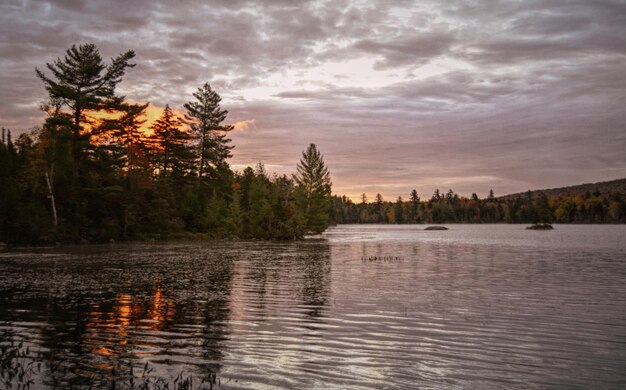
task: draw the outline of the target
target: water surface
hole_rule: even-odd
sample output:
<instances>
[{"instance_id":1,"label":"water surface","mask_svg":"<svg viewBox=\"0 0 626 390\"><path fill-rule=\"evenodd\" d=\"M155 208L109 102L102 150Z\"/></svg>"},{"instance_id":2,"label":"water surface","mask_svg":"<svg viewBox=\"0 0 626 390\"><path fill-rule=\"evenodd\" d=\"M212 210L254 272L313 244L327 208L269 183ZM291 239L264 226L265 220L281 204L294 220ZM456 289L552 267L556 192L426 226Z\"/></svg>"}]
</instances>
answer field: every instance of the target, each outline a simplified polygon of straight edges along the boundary
<instances>
[{"instance_id":1,"label":"water surface","mask_svg":"<svg viewBox=\"0 0 626 390\"><path fill-rule=\"evenodd\" d=\"M580 388L625 388L626 376L626 226L556 226L555 231L529 231L518 225L449 225L449 231L423 231L424 226L345 225L329 229L322 237L299 242L247 242L134 244L0 251L0 341L23 340L30 356L47 362L35 376L36 387L77 386L128 380L130 365L137 377L147 362L154 377L174 379L180 373L199 378L216 371L223 388L349 388L353 389Z\"/></svg>"}]
</instances>

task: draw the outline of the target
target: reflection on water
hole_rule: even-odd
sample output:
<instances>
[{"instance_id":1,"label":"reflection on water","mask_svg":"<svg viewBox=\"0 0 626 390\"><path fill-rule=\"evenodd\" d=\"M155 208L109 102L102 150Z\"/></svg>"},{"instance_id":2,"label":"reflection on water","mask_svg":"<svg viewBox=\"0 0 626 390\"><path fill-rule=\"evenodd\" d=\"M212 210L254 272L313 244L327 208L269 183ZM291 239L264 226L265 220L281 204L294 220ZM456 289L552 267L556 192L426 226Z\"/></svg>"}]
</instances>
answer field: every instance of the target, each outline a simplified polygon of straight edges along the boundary
<instances>
[{"instance_id":1,"label":"reflection on water","mask_svg":"<svg viewBox=\"0 0 626 390\"><path fill-rule=\"evenodd\" d=\"M93 304L84 316L84 333L79 342L93 353L105 356L120 356L128 351L128 345L138 345L137 341L133 337L139 330L154 334L165 329L167 325L173 323L176 312L174 302L164 296L161 288L157 287L153 292L149 292L147 297L141 300L128 293L119 293L112 305ZM144 340L143 344L155 344Z\"/></svg>"},{"instance_id":2,"label":"reflection on water","mask_svg":"<svg viewBox=\"0 0 626 390\"><path fill-rule=\"evenodd\" d=\"M0 252L0 344L6 345L8 339L24 340L31 356L47 363L35 379L40 386L110 385L112 380L128 380L130 373L125 367L133 366L137 377L147 362L153 376L173 380L180 372L200 378L217 371L225 388L517 388L589 387L620 388L626 386L626 248L624 226L559 226L552 232L525 231L521 226L481 225L452 225L449 231L424 232L419 226L344 226L331 229L323 238L291 243L245 242L226 243L94 246Z\"/></svg>"}]
</instances>

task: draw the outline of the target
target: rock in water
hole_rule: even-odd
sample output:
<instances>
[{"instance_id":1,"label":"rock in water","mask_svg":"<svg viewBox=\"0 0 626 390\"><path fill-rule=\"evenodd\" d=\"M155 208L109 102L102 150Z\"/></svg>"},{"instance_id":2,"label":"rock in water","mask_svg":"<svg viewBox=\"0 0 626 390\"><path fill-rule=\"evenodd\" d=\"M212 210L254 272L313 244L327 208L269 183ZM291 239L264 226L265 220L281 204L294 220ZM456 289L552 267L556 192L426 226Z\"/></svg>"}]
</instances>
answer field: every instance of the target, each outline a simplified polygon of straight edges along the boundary
<instances>
[{"instance_id":1,"label":"rock in water","mask_svg":"<svg viewBox=\"0 0 626 390\"><path fill-rule=\"evenodd\" d=\"M526 229L535 230L552 230L553 228L553 226L549 223L536 223L526 228Z\"/></svg>"},{"instance_id":2,"label":"rock in water","mask_svg":"<svg viewBox=\"0 0 626 390\"><path fill-rule=\"evenodd\" d=\"M429 226L424 229L425 230L447 230L449 229L443 226Z\"/></svg>"}]
</instances>

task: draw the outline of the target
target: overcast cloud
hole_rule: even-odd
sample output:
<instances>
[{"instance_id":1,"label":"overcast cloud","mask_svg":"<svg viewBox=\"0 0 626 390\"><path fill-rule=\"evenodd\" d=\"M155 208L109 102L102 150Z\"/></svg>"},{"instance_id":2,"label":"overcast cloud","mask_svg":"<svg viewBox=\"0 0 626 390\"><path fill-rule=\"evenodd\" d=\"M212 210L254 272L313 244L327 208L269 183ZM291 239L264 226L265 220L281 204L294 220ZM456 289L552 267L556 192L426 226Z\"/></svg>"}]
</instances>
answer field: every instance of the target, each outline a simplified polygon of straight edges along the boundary
<instances>
[{"instance_id":1,"label":"overcast cloud","mask_svg":"<svg viewBox=\"0 0 626 390\"><path fill-rule=\"evenodd\" d=\"M332 172L335 192L355 197L364 191L371 198L378 192L390 200L415 188L426 198L437 188L484 196L492 187L498 194L626 177L626 1L555 0L551 1L301 1L157 1L153 0L119 1L2 1L0 9L0 125L21 132L43 123L38 106L46 96L33 68L44 68L73 44L95 43L106 60L128 49L136 50L136 67L128 72L120 89L129 99L179 107L191 98L191 93L207 80L223 96L223 106L231 112L227 121L243 123L231 135L235 146L232 165L237 169L263 161L271 172L292 173L302 151L311 141L319 145Z\"/></svg>"}]
</instances>

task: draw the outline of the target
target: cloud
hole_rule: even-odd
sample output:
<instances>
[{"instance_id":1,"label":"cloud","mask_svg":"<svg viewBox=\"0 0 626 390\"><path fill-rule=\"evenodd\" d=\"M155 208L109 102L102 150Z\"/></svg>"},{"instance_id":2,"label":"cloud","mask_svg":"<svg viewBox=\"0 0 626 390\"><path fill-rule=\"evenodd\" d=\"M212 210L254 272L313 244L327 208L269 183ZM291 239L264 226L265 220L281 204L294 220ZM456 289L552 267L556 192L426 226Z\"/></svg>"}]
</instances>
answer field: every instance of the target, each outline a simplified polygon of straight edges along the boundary
<instances>
[{"instance_id":1,"label":"cloud","mask_svg":"<svg viewBox=\"0 0 626 390\"><path fill-rule=\"evenodd\" d=\"M454 37L450 34L434 32L424 33L417 32L408 36L394 36L383 40L363 39L358 41L353 44L352 48L367 54L376 56L380 58L377 65L379 69L409 65L415 66L422 65L431 61L435 58L448 52L454 41Z\"/></svg>"},{"instance_id":2,"label":"cloud","mask_svg":"<svg viewBox=\"0 0 626 390\"><path fill-rule=\"evenodd\" d=\"M239 121L233 123L233 131L235 131L243 133L247 130L252 127L252 128L255 127L255 119L251 119L247 120L243 120Z\"/></svg>"},{"instance_id":3,"label":"cloud","mask_svg":"<svg viewBox=\"0 0 626 390\"><path fill-rule=\"evenodd\" d=\"M197 88L208 80L223 98L223 106L229 110L228 124L233 122L234 166L254 165L260 160L279 170L295 166L302 150L311 142L318 143L331 169L335 191L354 195L366 191L370 197L379 192L391 199L416 187L422 195L444 186L466 194L487 192L491 186L498 194L626 176L626 115L622 106L626 98L626 8L621 1L568 0L511 2L479 1L334 1L214 1L182 0L176 3L141 0L111 6L109 2L81 1L7 1L0 3L0 125L23 132L42 123L43 115L36 107L45 97L45 90L33 71L63 55L70 44L94 42L106 60L128 49L135 49L137 67L128 71L119 91L134 101L150 101L156 106L180 108Z\"/></svg>"}]
</instances>

